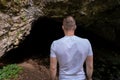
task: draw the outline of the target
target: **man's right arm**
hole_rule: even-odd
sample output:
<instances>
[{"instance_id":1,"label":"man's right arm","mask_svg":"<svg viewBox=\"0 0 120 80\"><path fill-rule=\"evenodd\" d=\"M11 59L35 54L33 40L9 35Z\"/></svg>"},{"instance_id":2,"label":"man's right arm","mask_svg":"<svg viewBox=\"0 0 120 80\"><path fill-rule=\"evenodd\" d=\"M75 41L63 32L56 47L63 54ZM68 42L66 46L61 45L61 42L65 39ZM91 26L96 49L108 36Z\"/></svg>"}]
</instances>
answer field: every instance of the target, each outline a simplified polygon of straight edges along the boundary
<instances>
[{"instance_id":1,"label":"man's right arm","mask_svg":"<svg viewBox=\"0 0 120 80\"><path fill-rule=\"evenodd\" d=\"M86 72L87 80L92 80L93 68L93 56L88 56L86 60Z\"/></svg>"},{"instance_id":2,"label":"man's right arm","mask_svg":"<svg viewBox=\"0 0 120 80\"><path fill-rule=\"evenodd\" d=\"M56 79L57 67L57 61L56 57L50 57L50 76L51 80L55 80Z\"/></svg>"}]
</instances>

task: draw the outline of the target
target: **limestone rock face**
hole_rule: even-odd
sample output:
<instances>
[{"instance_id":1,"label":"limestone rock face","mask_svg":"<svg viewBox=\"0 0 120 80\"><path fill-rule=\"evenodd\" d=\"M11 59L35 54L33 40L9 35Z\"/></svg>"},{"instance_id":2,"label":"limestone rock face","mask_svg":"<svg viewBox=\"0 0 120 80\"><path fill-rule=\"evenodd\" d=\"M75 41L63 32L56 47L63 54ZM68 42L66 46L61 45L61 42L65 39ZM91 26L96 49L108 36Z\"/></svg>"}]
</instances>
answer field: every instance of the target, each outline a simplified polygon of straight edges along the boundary
<instances>
[{"instance_id":1,"label":"limestone rock face","mask_svg":"<svg viewBox=\"0 0 120 80\"><path fill-rule=\"evenodd\" d=\"M60 19L66 15L73 15L77 21L78 25L79 23L83 25L82 27L109 41L113 42L120 46L120 36L119 38L120 32L120 15L119 17L120 11L120 0L78 0L8 0L0 0L0 57L8 51L12 49L17 47L20 42L25 39L26 36L30 33L31 27L31 23L36 19L41 16L55 17L56 18Z\"/></svg>"},{"instance_id":2,"label":"limestone rock face","mask_svg":"<svg viewBox=\"0 0 120 80\"><path fill-rule=\"evenodd\" d=\"M23 0L17 1L17 0L6 2L6 0L1 0L0 13L0 57L6 52L12 49L13 48L19 47L18 46L18 45L23 39L24 41L25 36L27 36L30 32L31 28L31 24L34 19L36 18L36 14L40 16L43 15L41 9L43 8L38 9L38 7L34 6L33 2L31 1L33 0L27 0L21 1Z\"/></svg>"}]
</instances>

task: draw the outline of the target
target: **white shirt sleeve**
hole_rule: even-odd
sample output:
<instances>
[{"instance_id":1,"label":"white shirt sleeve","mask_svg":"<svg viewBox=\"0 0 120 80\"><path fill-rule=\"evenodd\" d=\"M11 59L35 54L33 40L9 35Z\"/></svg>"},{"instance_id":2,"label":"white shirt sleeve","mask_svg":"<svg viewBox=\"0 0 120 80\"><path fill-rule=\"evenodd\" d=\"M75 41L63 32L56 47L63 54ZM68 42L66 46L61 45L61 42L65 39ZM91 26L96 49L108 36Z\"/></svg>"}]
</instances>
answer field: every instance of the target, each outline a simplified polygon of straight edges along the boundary
<instances>
[{"instance_id":1,"label":"white shirt sleeve","mask_svg":"<svg viewBox=\"0 0 120 80\"><path fill-rule=\"evenodd\" d=\"M56 57L55 50L54 41L51 45L50 52L50 57Z\"/></svg>"},{"instance_id":2,"label":"white shirt sleeve","mask_svg":"<svg viewBox=\"0 0 120 80\"><path fill-rule=\"evenodd\" d=\"M92 56L93 54L93 52L91 44L88 39L89 45L88 56Z\"/></svg>"}]
</instances>

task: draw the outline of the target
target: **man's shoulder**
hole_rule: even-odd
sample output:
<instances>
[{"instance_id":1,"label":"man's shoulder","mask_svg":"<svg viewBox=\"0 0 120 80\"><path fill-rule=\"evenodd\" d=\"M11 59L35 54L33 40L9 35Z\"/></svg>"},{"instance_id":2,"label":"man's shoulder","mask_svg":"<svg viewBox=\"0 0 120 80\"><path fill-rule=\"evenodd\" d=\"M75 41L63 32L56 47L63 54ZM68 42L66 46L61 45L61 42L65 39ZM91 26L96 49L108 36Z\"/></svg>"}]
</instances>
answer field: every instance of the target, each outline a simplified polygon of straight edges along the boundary
<instances>
[{"instance_id":1,"label":"man's shoulder","mask_svg":"<svg viewBox=\"0 0 120 80\"><path fill-rule=\"evenodd\" d=\"M86 38L81 37L77 36L76 35L77 38L83 41L85 41L89 42L90 41Z\"/></svg>"},{"instance_id":2,"label":"man's shoulder","mask_svg":"<svg viewBox=\"0 0 120 80\"><path fill-rule=\"evenodd\" d=\"M77 38L79 38L79 42L85 44L89 45L90 44L91 44L89 39L80 37Z\"/></svg>"}]
</instances>

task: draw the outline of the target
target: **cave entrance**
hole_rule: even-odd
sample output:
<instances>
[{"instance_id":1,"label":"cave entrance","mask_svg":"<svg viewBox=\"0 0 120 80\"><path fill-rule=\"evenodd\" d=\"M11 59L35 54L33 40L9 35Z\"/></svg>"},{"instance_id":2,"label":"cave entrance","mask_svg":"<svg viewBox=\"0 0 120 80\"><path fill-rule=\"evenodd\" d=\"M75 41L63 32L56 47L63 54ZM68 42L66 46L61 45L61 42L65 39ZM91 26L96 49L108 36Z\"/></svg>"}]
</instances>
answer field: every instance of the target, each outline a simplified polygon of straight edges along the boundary
<instances>
[{"instance_id":1,"label":"cave entrance","mask_svg":"<svg viewBox=\"0 0 120 80\"><path fill-rule=\"evenodd\" d=\"M34 57L49 57L50 50L50 46L53 40L57 39L61 37L63 37L63 32L61 28L62 23L60 19L51 18L47 17L39 17L37 20L33 21L32 25L31 25L32 27L29 35L27 36L26 36L25 40L22 41L18 46L18 48L13 49L6 53L3 57L3 59L5 59L6 60L14 63L15 62L20 62L26 59Z\"/></svg>"},{"instance_id":2,"label":"cave entrance","mask_svg":"<svg viewBox=\"0 0 120 80\"><path fill-rule=\"evenodd\" d=\"M31 26L32 27L29 35L27 36L26 36L25 40L22 41L18 46L18 48L13 49L8 52L3 56L4 60L6 60L6 62L14 63L16 62L20 62L26 59L33 58L33 57L42 58L49 57L50 50L50 46L53 40L59 39L60 38L64 36L64 34L61 27L62 25L62 19L58 18L41 17L40 17L37 20L33 21L33 22ZM85 34L86 31L81 27L78 26L81 26L77 24L78 27L76 31L76 35L80 36L81 37L87 37L85 36L86 32Z\"/></svg>"}]
</instances>

